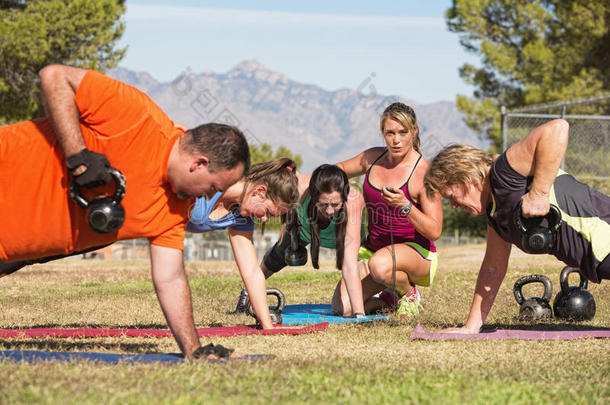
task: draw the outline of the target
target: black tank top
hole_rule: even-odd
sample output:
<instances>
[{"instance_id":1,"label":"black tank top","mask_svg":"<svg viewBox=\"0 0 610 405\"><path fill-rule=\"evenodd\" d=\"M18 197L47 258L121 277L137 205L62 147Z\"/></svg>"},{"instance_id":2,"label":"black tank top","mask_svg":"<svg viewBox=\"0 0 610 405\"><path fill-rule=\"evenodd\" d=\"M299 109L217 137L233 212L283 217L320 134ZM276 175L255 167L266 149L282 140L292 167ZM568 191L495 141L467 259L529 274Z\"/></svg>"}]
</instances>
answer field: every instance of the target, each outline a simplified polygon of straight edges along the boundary
<instances>
[{"instance_id":1,"label":"black tank top","mask_svg":"<svg viewBox=\"0 0 610 405\"><path fill-rule=\"evenodd\" d=\"M599 283L597 267L610 253L610 198L585 184L579 182L570 175L560 169L550 191L550 202L560 209L562 216L562 221L554 240L550 253L568 265L579 268L582 274L590 281ZM489 176L492 195L492 200L486 211L488 223L502 239L515 245L522 249L521 234L513 223L513 213L523 195L527 193L533 178L522 176L511 167L504 152L492 165Z\"/></svg>"}]
</instances>

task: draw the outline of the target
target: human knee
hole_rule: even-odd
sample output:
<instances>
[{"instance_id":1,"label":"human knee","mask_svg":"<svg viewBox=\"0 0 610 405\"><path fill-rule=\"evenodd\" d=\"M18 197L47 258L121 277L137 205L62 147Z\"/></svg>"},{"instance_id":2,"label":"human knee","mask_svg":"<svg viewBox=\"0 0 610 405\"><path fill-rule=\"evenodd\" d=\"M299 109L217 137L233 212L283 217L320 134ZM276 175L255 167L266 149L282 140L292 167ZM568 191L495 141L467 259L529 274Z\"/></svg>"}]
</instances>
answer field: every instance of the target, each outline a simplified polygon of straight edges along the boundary
<instances>
[{"instance_id":1,"label":"human knee","mask_svg":"<svg viewBox=\"0 0 610 405\"><path fill-rule=\"evenodd\" d=\"M351 315L351 304L349 300L349 296L345 293L342 293L341 288L341 281L337 286L333 295L331 302L331 308L334 315L341 316L347 316Z\"/></svg>"},{"instance_id":2,"label":"human knee","mask_svg":"<svg viewBox=\"0 0 610 405\"><path fill-rule=\"evenodd\" d=\"M368 263L368 267L371 277L376 281L380 281L384 280L391 265L386 259L380 256L373 255Z\"/></svg>"},{"instance_id":3,"label":"human knee","mask_svg":"<svg viewBox=\"0 0 610 405\"><path fill-rule=\"evenodd\" d=\"M334 296L332 301L331 304L332 311L334 315L341 316L347 316L351 315L351 306L349 302L345 302L345 300L341 299L343 298L338 296Z\"/></svg>"}]
</instances>

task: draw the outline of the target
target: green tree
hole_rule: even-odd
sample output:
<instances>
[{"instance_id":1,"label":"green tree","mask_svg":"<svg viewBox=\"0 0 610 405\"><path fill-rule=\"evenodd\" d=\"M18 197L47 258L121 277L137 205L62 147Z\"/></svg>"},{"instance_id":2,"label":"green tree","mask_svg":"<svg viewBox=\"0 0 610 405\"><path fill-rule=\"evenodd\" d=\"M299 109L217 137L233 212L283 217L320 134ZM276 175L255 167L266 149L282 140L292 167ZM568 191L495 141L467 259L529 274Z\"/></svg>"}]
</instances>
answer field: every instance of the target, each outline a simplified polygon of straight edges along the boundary
<instances>
[{"instance_id":1,"label":"green tree","mask_svg":"<svg viewBox=\"0 0 610 405\"><path fill-rule=\"evenodd\" d=\"M443 200L442 206L443 210L443 236L454 236L456 231L460 234L472 237L485 237L487 232L487 220L485 215L481 215L474 217L462 209L453 209L447 201Z\"/></svg>"},{"instance_id":2,"label":"green tree","mask_svg":"<svg viewBox=\"0 0 610 405\"><path fill-rule=\"evenodd\" d=\"M261 146L253 145L250 146L251 162L253 164L264 162L283 157L289 158L293 160L299 168L302 164L302 158L299 154L294 154L290 150L283 146L279 146L275 152L273 152L273 148L268 143L263 143Z\"/></svg>"},{"instance_id":3,"label":"green tree","mask_svg":"<svg viewBox=\"0 0 610 405\"><path fill-rule=\"evenodd\" d=\"M466 50L481 55L481 66L463 65L460 69L461 78L476 88L472 98L462 95L457 96L457 107L465 113L467 125L493 141L493 150L499 152L500 144L499 106L503 105L509 108L596 95L610 91L610 2L602 0L455 0L445 14L449 31L459 34L461 44Z\"/></svg>"},{"instance_id":4,"label":"green tree","mask_svg":"<svg viewBox=\"0 0 610 405\"><path fill-rule=\"evenodd\" d=\"M124 30L124 24L120 19L125 11L124 0L0 0L0 125L29 119L43 115L39 92L38 71L48 64L59 63L102 71L116 66L125 53L126 48L116 49L116 43L121 37Z\"/></svg>"}]
</instances>

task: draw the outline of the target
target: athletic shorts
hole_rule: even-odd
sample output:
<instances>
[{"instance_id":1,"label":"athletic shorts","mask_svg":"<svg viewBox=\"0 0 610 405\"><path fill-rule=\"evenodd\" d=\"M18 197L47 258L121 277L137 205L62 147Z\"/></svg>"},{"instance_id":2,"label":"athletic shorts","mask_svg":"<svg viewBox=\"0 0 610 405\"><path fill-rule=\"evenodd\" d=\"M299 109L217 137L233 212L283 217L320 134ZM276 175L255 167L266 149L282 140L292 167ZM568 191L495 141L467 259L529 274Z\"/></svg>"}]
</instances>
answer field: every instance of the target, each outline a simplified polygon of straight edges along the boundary
<instances>
[{"instance_id":1,"label":"athletic shorts","mask_svg":"<svg viewBox=\"0 0 610 405\"><path fill-rule=\"evenodd\" d=\"M426 260L430 261L430 270L427 276L421 279L414 281L415 284L422 286L430 286L432 283L436 272L438 261L436 252L432 252L424 248L418 244L414 242L404 242L404 245L408 246L412 248L417 252ZM373 256L374 252L363 246L361 246L359 250L359 259L366 262Z\"/></svg>"},{"instance_id":2,"label":"athletic shorts","mask_svg":"<svg viewBox=\"0 0 610 405\"><path fill-rule=\"evenodd\" d=\"M76 251L68 254L57 255L36 259L26 260L11 262L6 262L0 261L0 277L13 273L17 271L26 266L34 264L41 264L56 260L57 260L98 250L106 247L110 245L115 242L112 242L101 246L97 246L85 249L80 251Z\"/></svg>"},{"instance_id":3,"label":"athletic shorts","mask_svg":"<svg viewBox=\"0 0 610 405\"><path fill-rule=\"evenodd\" d=\"M608 255L598 266L596 272L597 270L598 280L601 282L602 279L610 280L610 255Z\"/></svg>"}]
</instances>

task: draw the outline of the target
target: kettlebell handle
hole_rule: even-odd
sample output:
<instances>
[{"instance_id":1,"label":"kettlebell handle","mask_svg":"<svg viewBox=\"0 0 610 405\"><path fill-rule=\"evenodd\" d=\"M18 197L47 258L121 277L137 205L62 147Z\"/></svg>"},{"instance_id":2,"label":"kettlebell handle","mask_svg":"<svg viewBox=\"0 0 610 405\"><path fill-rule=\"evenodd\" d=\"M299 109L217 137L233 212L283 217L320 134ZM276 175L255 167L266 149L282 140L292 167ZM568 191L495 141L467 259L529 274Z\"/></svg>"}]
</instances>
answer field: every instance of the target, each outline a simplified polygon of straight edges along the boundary
<instances>
[{"instance_id":1,"label":"kettlebell handle","mask_svg":"<svg viewBox=\"0 0 610 405\"><path fill-rule=\"evenodd\" d=\"M269 310L276 310L280 315L285 306L285 297L283 293L279 289L273 288L268 288L266 292L267 296L272 295L276 297L278 302L277 306ZM250 300L248 300L247 307L247 313L251 316L256 318L254 310Z\"/></svg>"},{"instance_id":2,"label":"kettlebell handle","mask_svg":"<svg viewBox=\"0 0 610 405\"><path fill-rule=\"evenodd\" d=\"M572 273L578 273L580 277L580 283L579 288L583 289L587 289L588 285L588 280L584 278L584 277L578 268L566 266L562 270L560 274L560 283L561 289L564 294L569 294L570 288L568 282L569 275Z\"/></svg>"},{"instance_id":3,"label":"kettlebell handle","mask_svg":"<svg viewBox=\"0 0 610 405\"><path fill-rule=\"evenodd\" d=\"M121 202L125 194L126 186L126 181L124 175L117 169L111 167L108 170L108 172L112 177L115 183L115 192L111 198L117 204ZM83 197L78 186L75 181L72 181L69 188L69 193L74 202L82 208L87 209L92 201L89 201Z\"/></svg>"},{"instance_id":4,"label":"kettlebell handle","mask_svg":"<svg viewBox=\"0 0 610 405\"><path fill-rule=\"evenodd\" d=\"M543 275L538 274L534 274L525 276L517 280L514 285L513 292L516 300L519 305L523 304L525 302L525 298L523 297L522 288L524 285L536 282L543 283L544 289L542 300L550 301L552 294L552 284L549 278Z\"/></svg>"},{"instance_id":5,"label":"kettlebell handle","mask_svg":"<svg viewBox=\"0 0 610 405\"><path fill-rule=\"evenodd\" d=\"M561 212L557 206L553 204L550 204L549 211L543 218L546 218L548 222L548 229L552 232L556 232L560 225L562 217ZM520 201L514 212L514 222L517 229L522 233L526 233L528 230L525 224L525 220L522 215L522 208Z\"/></svg>"}]
</instances>

